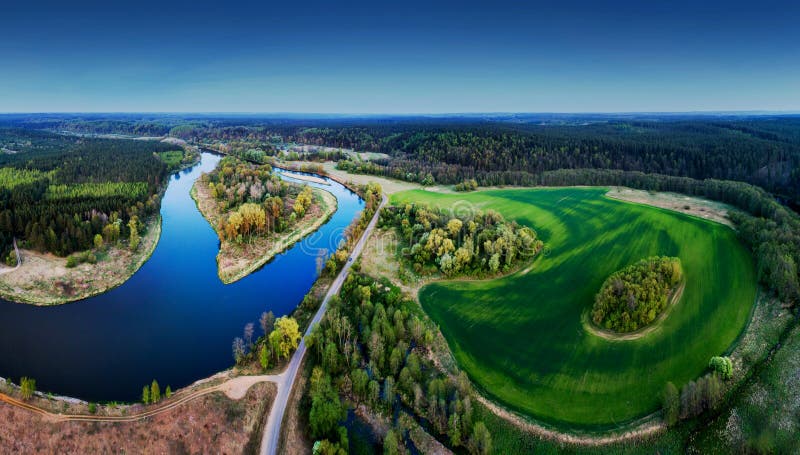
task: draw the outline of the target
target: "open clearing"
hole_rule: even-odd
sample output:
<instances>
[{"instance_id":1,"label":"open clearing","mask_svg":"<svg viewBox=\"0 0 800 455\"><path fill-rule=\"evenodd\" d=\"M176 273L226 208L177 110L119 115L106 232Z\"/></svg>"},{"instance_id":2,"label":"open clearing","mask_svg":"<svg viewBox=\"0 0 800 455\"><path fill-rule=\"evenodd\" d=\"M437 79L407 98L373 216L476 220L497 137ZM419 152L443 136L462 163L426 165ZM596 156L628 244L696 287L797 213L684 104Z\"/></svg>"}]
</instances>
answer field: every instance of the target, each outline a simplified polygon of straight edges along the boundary
<instances>
[{"instance_id":1,"label":"open clearing","mask_svg":"<svg viewBox=\"0 0 800 455\"><path fill-rule=\"evenodd\" d=\"M734 231L723 225L658 208L623 202L605 197L606 188L565 188L492 190L465 194L442 194L423 191L408 191L392 195L392 203L424 202L455 210L492 209L535 230L546 243L546 251L530 268L497 280L438 282L421 288L418 300L440 327L460 365L485 394L507 407L564 430L583 431L614 429L658 410L663 387L669 380L679 386L699 376L706 368L709 358L727 351L746 325L756 294L756 277L751 257L736 238ZM595 294L609 274L646 257L659 255L680 257L687 280L681 301L659 325L658 329L634 340L608 340L585 331L581 317L591 308Z\"/></svg>"}]
</instances>

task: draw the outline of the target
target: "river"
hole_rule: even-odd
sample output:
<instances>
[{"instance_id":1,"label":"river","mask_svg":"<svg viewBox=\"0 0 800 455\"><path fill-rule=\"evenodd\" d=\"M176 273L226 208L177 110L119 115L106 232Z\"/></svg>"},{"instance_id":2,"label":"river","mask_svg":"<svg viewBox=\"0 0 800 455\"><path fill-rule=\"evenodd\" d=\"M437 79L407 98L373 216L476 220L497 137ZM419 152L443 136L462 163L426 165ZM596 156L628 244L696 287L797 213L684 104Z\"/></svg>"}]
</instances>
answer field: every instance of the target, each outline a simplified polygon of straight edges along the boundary
<instances>
[{"instance_id":1,"label":"river","mask_svg":"<svg viewBox=\"0 0 800 455\"><path fill-rule=\"evenodd\" d=\"M363 200L338 182L329 181L330 185L302 182L331 192L338 199L338 208L330 220L317 231L275 258L256 272L230 285L224 285L218 278L215 258L220 244L215 232L199 212L188 192L200 174L213 170L221 157L205 151L199 164L171 176L161 205L162 235L151 259L123 285L102 295L60 306L39 307L0 300L0 375L18 383L21 375L35 378L38 390L76 397L89 401L138 401L142 387L157 378L162 390L169 384L174 390L232 366L232 340L242 334L245 323L254 322L257 338L261 333L257 320L262 312L271 310L277 317L290 313L307 293L317 276L316 258L320 247L332 252L343 236L344 230L363 208ZM285 179L291 173L280 172Z\"/></svg>"}]
</instances>

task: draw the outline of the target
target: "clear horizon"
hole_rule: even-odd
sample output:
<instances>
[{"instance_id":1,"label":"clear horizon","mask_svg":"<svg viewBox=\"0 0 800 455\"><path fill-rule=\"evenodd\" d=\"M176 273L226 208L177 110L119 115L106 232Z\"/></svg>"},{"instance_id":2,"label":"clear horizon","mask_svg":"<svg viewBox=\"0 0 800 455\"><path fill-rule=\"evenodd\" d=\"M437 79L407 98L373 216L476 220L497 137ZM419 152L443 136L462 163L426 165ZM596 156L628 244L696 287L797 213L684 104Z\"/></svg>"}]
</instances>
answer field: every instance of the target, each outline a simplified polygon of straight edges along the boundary
<instances>
[{"instance_id":1,"label":"clear horizon","mask_svg":"<svg viewBox=\"0 0 800 455\"><path fill-rule=\"evenodd\" d=\"M52 1L35 1L6 5L0 54L5 70L0 73L0 113L263 113L368 115L423 115L485 113L682 113L747 111L799 112L800 104L800 2L679 1L664 5L625 0L607 4L578 0L552 3L503 0L489 6L482 2L408 2L387 6L360 0L333 5L323 2L289 4L196 2L190 5L144 0L134 8L91 0L75 5Z\"/></svg>"}]
</instances>

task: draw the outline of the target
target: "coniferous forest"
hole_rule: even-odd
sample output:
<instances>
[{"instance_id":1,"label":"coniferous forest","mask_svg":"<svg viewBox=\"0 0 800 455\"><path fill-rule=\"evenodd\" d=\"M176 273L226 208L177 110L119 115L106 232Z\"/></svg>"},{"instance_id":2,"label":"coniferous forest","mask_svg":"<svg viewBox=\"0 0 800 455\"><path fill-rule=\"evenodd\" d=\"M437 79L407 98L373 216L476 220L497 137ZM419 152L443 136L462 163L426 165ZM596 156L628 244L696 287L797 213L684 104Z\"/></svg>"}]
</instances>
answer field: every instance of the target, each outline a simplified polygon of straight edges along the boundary
<instances>
[{"instance_id":1,"label":"coniferous forest","mask_svg":"<svg viewBox=\"0 0 800 455\"><path fill-rule=\"evenodd\" d=\"M81 138L20 129L0 129L0 142L5 151L0 156L0 253L4 259L13 248L12 243L16 237L19 246L63 256L92 247L94 235L100 234L110 244L130 235L130 225L142 229L145 217L158 211L160 204L159 192L164 186L168 172L168 166L156 154L175 149L174 145L150 141ZM138 223L129 223L135 217Z\"/></svg>"}]
</instances>

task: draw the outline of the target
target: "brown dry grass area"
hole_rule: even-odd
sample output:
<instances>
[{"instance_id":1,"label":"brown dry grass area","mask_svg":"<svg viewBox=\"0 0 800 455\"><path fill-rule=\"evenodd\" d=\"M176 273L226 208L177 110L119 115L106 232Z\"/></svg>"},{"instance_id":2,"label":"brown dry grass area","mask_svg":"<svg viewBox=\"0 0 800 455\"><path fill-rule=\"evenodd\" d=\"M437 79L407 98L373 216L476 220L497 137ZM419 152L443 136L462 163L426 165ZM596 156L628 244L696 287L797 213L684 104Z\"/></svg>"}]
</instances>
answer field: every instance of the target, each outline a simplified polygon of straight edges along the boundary
<instances>
[{"instance_id":1,"label":"brown dry grass area","mask_svg":"<svg viewBox=\"0 0 800 455\"><path fill-rule=\"evenodd\" d=\"M217 256L218 275L223 283L230 284L250 274L268 262L276 255L285 250L317 229L328 220L337 208L337 200L331 193L314 188L314 202L303 217L288 231L277 234L255 238L249 243L240 244L226 240L220 241L220 250ZM191 191L191 195L195 201L200 211L215 231L223 214L220 212L218 203L210 194L207 185L198 184L198 179Z\"/></svg>"},{"instance_id":2,"label":"brown dry grass area","mask_svg":"<svg viewBox=\"0 0 800 455\"><path fill-rule=\"evenodd\" d=\"M125 247L108 247L106 251L98 254L98 262L94 264L83 263L73 268L66 268L67 260L50 254L44 254L28 250L20 250L22 262L18 269L0 275L0 296L8 300L39 305L50 305L61 304L82 299L105 292L124 283L150 258L158 242L161 232L161 217L156 217L148 223L147 232L142 236L140 245L136 252L132 252Z\"/></svg>"},{"instance_id":3,"label":"brown dry grass area","mask_svg":"<svg viewBox=\"0 0 800 455\"><path fill-rule=\"evenodd\" d=\"M652 192L622 187L612 187L606 195L611 198L630 202L643 204L680 212L733 227L733 224L727 215L733 208L725 204L701 198L688 196L681 194L665 192Z\"/></svg>"},{"instance_id":4,"label":"brown dry grass area","mask_svg":"<svg viewBox=\"0 0 800 455\"><path fill-rule=\"evenodd\" d=\"M276 392L275 385L263 383L253 386L242 400L236 401L226 398L221 392L210 394L184 404L172 410L141 421L128 423L69 422L56 423L47 421L35 414L6 404L0 404L0 421L5 422L0 427L0 452L7 453L199 453L231 454L244 452L258 445L261 428Z\"/></svg>"},{"instance_id":5,"label":"brown dry grass area","mask_svg":"<svg viewBox=\"0 0 800 455\"><path fill-rule=\"evenodd\" d=\"M300 404L306 389L311 372L308 363L307 356L301 366L301 374L298 375L287 405L287 411L283 419L278 452L282 454L298 455L311 453L313 442L308 437L307 424L306 420L301 414Z\"/></svg>"},{"instance_id":6,"label":"brown dry grass area","mask_svg":"<svg viewBox=\"0 0 800 455\"><path fill-rule=\"evenodd\" d=\"M423 189L422 185L378 176L358 174L352 174L335 168L336 162L326 162L322 164L323 168L327 174L343 182L351 182L361 186L371 182L375 182L381 185L383 192L388 195L398 192L413 189ZM318 163L306 163L309 164L320 164ZM296 162L301 164L306 162Z\"/></svg>"}]
</instances>

